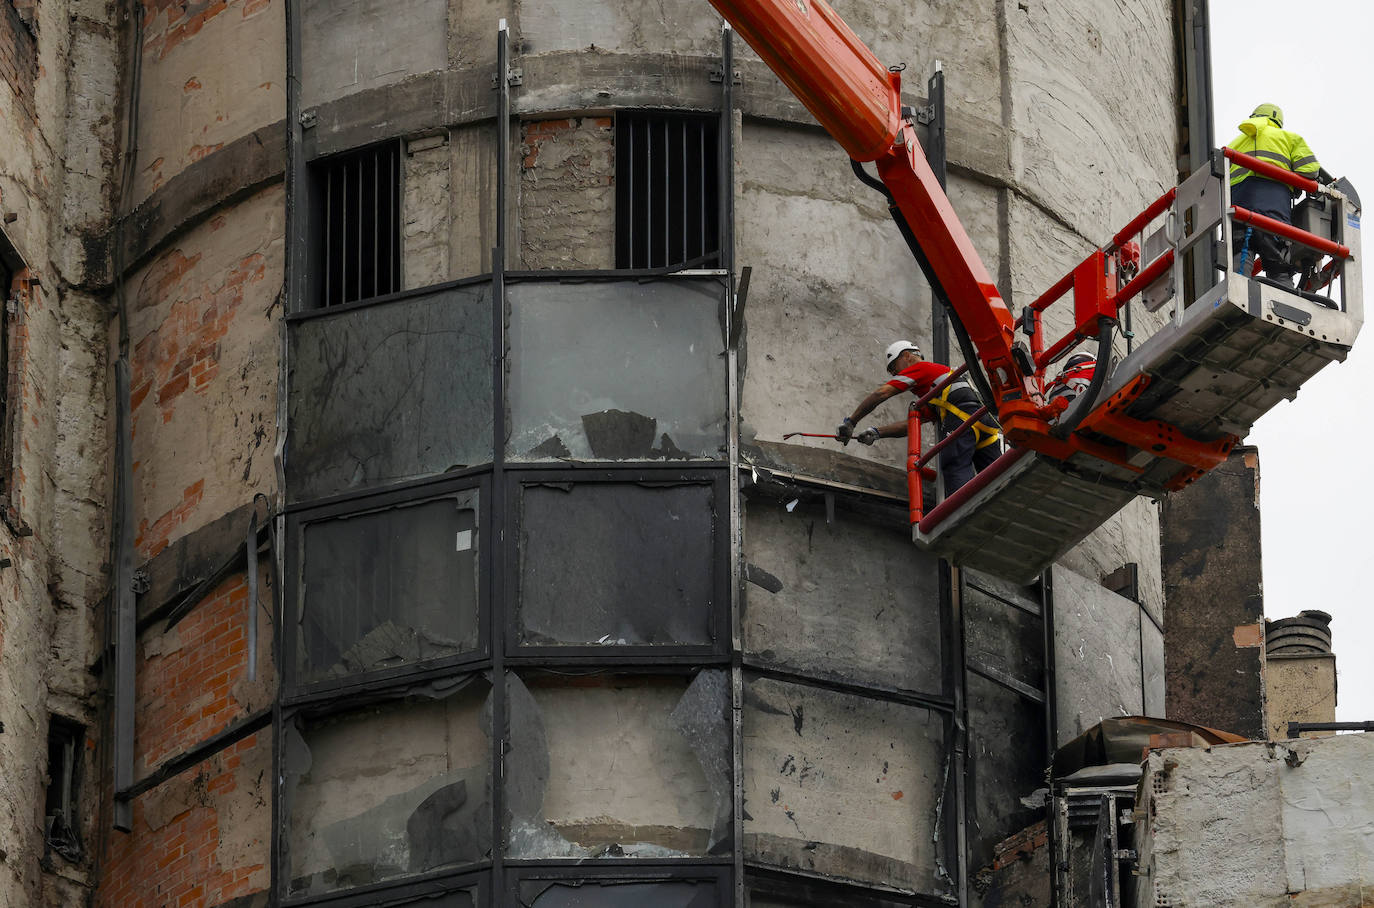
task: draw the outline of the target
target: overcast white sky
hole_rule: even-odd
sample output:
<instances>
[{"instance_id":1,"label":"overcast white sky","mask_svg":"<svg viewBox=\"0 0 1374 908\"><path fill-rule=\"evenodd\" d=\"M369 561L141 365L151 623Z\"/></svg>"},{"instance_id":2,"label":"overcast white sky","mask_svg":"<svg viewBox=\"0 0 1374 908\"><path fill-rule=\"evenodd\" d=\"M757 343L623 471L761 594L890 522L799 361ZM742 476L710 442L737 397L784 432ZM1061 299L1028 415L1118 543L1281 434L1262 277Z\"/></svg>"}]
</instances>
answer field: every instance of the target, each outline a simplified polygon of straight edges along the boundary
<instances>
[{"instance_id":1,"label":"overcast white sky","mask_svg":"<svg viewBox=\"0 0 1374 908\"><path fill-rule=\"evenodd\" d=\"M1367 325L1346 362L1329 366L1305 386L1293 402L1285 402L1260 420L1246 441L1259 447L1265 611L1269 618L1290 617L1307 608L1330 612L1338 674L1338 721L1374 721L1374 598L1368 585L1374 565L1374 427L1374 326ZM1374 81L1370 62L1374 49L1374 5L1365 0L1315 0L1297 5L1266 0L1211 0L1211 16L1216 144L1226 144L1237 132L1236 125L1261 102L1276 102L1285 112L1285 126L1303 135L1328 172L1349 177L1363 198L1374 204ZM1374 253L1373 235L1364 237L1366 310L1374 312L1374 276L1366 257Z\"/></svg>"}]
</instances>

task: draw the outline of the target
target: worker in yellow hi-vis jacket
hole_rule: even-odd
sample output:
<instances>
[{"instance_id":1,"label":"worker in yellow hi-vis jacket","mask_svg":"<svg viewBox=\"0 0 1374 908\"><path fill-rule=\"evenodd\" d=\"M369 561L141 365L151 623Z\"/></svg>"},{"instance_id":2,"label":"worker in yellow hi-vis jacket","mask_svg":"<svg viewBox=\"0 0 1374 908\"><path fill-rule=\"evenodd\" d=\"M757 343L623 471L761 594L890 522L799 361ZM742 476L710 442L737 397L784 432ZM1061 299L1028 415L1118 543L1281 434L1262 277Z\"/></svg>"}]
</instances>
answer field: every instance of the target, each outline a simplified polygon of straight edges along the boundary
<instances>
[{"instance_id":1,"label":"worker in yellow hi-vis jacket","mask_svg":"<svg viewBox=\"0 0 1374 908\"><path fill-rule=\"evenodd\" d=\"M1303 137L1283 127L1283 112L1277 105L1267 103L1257 106L1251 116L1239 125L1240 133L1227 147L1315 180L1322 176L1321 165ZM1294 190L1287 185L1233 164L1230 177L1232 204L1290 224ZM1236 229L1233 242L1234 268L1241 270L1243 258L1247 274L1256 256L1261 260L1265 273L1274 280L1290 284L1295 270L1291 265L1287 241L1257 230Z\"/></svg>"}]
</instances>

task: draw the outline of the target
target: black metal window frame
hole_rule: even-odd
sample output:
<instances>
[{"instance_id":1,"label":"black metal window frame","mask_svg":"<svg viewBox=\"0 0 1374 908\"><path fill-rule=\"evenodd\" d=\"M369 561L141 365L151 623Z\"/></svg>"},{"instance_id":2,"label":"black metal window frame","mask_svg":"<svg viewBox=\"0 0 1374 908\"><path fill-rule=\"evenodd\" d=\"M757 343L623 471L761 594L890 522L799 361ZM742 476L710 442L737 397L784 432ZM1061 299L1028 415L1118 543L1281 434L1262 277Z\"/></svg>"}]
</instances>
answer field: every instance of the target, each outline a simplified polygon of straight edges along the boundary
<instances>
[{"instance_id":1,"label":"black metal window frame","mask_svg":"<svg viewBox=\"0 0 1374 908\"><path fill-rule=\"evenodd\" d=\"M578 644L556 645L519 645L518 640L520 574L519 559L520 518L519 499L522 484L544 485L552 483L681 484L710 485L722 516L729 494L727 467L685 469L677 464L628 464L616 467L590 466L567 469L550 469L542 463L529 466L506 466L508 516L502 554L507 604L505 611L505 662L512 667L548 665L622 667L651 664L660 668L676 664L701 667L728 662L730 639L729 623L730 533L725 521L719 518L713 542L712 600L708 615L714 635L712 644L618 645Z\"/></svg>"},{"instance_id":2,"label":"black metal window frame","mask_svg":"<svg viewBox=\"0 0 1374 908\"><path fill-rule=\"evenodd\" d=\"M505 904L514 906L522 904L518 899L520 882L539 881L574 883L580 881L623 883L682 882L700 882L714 885L721 908L731 905L731 859L681 858L668 863L631 859L598 859L573 863L565 861L563 866L555 866L543 861L505 860L508 878Z\"/></svg>"},{"instance_id":3,"label":"black metal window frame","mask_svg":"<svg viewBox=\"0 0 1374 908\"><path fill-rule=\"evenodd\" d=\"M618 268L716 267L722 260L719 226L721 207L719 169L721 139L719 114L674 110L642 109L617 111L615 118L615 260Z\"/></svg>"},{"instance_id":4,"label":"black metal window frame","mask_svg":"<svg viewBox=\"0 0 1374 908\"><path fill-rule=\"evenodd\" d=\"M942 897L902 892L876 888L835 878L823 877L791 870L784 870L746 860L744 879L746 888L751 895L758 894L777 898L795 900L797 904L813 905L817 908L890 908L894 906L915 906L922 908L957 906L957 900Z\"/></svg>"},{"instance_id":5,"label":"black metal window frame","mask_svg":"<svg viewBox=\"0 0 1374 908\"><path fill-rule=\"evenodd\" d=\"M313 160L308 163L308 269L307 306L330 309L395 294L403 288L404 152L400 139L392 139ZM364 207L369 188L371 192L371 237L364 236ZM360 253L369 248L372 253L371 270L365 270L368 258ZM383 208L388 212L389 223L381 215ZM370 162L372 170L370 179L366 173Z\"/></svg>"},{"instance_id":6,"label":"black metal window frame","mask_svg":"<svg viewBox=\"0 0 1374 908\"><path fill-rule=\"evenodd\" d=\"M287 581L283 606L283 631L280 636L282 704L293 705L338 697L364 690L385 690L395 686L480 668L490 664L491 578L496 563L493 544L496 519L492 513L489 469L453 477L429 479L381 491L345 496L287 511L285 563ZM310 523L443 499L464 491L478 492L477 625L477 649L430 660L361 673L350 677L302 684L297 675L298 643L294 629L299 618L303 585L304 530Z\"/></svg>"},{"instance_id":7,"label":"black metal window frame","mask_svg":"<svg viewBox=\"0 0 1374 908\"><path fill-rule=\"evenodd\" d=\"M489 869L483 868L455 873L447 871L406 880L402 882L376 884L326 895L287 899L283 902L295 906L320 906L324 908L427 908L433 904L433 900L447 895L474 891L474 904L480 908L491 903L490 895L491 883Z\"/></svg>"}]
</instances>

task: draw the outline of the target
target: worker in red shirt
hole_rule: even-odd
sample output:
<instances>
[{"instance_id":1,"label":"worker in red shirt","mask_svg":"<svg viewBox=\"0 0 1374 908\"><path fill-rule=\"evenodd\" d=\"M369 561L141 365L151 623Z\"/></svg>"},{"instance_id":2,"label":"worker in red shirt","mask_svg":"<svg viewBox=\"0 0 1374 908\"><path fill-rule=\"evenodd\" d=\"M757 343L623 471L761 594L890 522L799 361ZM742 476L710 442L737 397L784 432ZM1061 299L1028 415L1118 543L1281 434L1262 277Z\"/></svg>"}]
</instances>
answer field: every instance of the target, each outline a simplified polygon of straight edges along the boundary
<instances>
[{"instance_id":1,"label":"worker in red shirt","mask_svg":"<svg viewBox=\"0 0 1374 908\"><path fill-rule=\"evenodd\" d=\"M1063 402L1060 406L1061 412L1075 399L1088 389L1095 372L1096 358L1090 353L1079 353L1071 356L1066 360L1059 375L1046 390L1046 401L1053 406L1058 400Z\"/></svg>"},{"instance_id":2,"label":"worker in red shirt","mask_svg":"<svg viewBox=\"0 0 1374 908\"><path fill-rule=\"evenodd\" d=\"M900 340L888 346L886 353L887 372L893 377L866 396L836 430L836 437L845 445L851 437L868 446L880 438L904 438L907 434L906 420L881 426L871 426L854 435L854 430L858 422L885 400L904 391L909 391L918 397L923 396L951 372L948 366L924 360L918 347L912 341ZM953 492L998 458L1001 452L1000 433L994 418L986 416L968 431L954 439L940 454L940 468L945 481L945 494ZM949 434L982 406L976 393L968 383L961 379L950 384L926 406L941 412L942 429Z\"/></svg>"}]
</instances>

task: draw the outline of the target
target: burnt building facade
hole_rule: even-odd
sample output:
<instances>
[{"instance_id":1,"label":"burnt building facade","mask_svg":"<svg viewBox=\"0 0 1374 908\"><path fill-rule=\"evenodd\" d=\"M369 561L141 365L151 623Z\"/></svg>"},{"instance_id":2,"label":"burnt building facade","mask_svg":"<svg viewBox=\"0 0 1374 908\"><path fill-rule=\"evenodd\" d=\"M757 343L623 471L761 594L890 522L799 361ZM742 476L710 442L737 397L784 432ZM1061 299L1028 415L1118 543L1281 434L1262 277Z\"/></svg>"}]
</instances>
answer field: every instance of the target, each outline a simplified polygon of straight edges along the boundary
<instances>
[{"instance_id":1,"label":"burnt building facade","mask_svg":"<svg viewBox=\"0 0 1374 908\"><path fill-rule=\"evenodd\" d=\"M95 131L51 154L74 202L33 207L46 220L13 243L17 300L8 353L15 516L0 533L8 666L25 662L2 696L7 762L48 769L10 778L14 838L0 895L16 904L181 905L962 905L998 842L1031 823L1050 750L1107 716L1164 712L1163 601L1156 505L1138 500L1029 588L949 567L911 546L900 449L792 443L787 433L832 425L882 377L881 349L900 336L948 358L945 328L881 197L856 180L844 155L708 4L260 0L94 4L40 0L33 109L41 129ZM839 9L885 61L908 64L908 92L946 156L949 195L1009 301L1027 303L1175 179L1189 154L1187 98L1196 97L1191 6L874 2ZM125 93L80 93L81 79L98 62ZM44 89L64 62L68 98Z\"/></svg>"}]
</instances>

